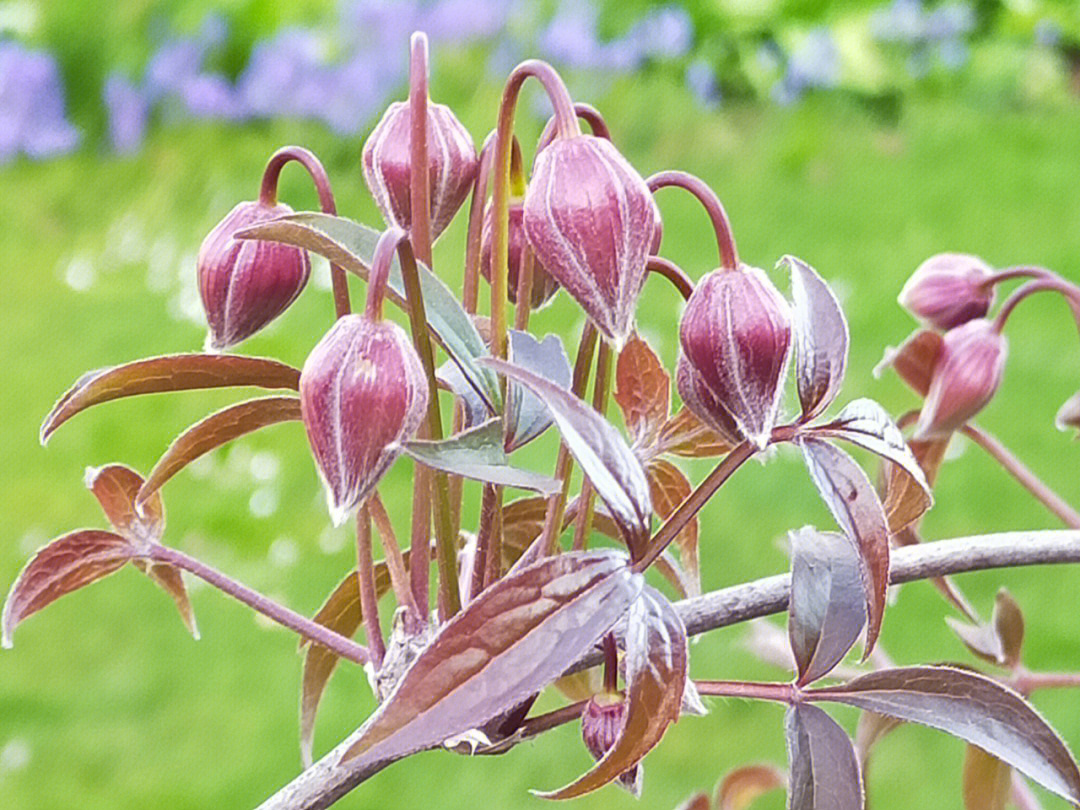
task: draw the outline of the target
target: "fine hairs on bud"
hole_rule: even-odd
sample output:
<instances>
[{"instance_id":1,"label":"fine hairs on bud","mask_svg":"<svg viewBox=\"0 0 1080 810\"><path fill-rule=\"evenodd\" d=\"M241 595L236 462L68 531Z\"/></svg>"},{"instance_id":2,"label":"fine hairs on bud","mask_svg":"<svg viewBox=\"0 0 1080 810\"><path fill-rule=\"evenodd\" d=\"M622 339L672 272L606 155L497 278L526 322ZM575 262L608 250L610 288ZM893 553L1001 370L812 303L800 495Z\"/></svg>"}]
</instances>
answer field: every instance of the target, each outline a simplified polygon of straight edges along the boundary
<instances>
[{"instance_id":1,"label":"fine hairs on bud","mask_svg":"<svg viewBox=\"0 0 1080 810\"><path fill-rule=\"evenodd\" d=\"M984 317L992 305L994 298L994 287L986 282L993 276L993 269L977 256L953 253L945 253L931 257L920 265L906 283L899 296L899 303L916 317L934 328L946 331L974 319Z\"/></svg>"}]
</instances>

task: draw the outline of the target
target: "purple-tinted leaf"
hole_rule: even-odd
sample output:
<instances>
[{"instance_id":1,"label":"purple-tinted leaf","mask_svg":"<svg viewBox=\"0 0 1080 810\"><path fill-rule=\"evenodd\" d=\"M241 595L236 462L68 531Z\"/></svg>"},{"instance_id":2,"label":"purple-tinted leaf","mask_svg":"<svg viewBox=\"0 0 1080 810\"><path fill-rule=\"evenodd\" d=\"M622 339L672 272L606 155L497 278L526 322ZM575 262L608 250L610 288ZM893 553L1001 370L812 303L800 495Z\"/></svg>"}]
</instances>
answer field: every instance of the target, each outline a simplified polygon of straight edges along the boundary
<instances>
[{"instance_id":1,"label":"purple-tinted leaf","mask_svg":"<svg viewBox=\"0 0 1080 810\"><path fill-rule=\"evenodd\" d=\"M156 464L138 494L139 503L144 502L159 490L164 483L197 458L241 436L267 426L287 421L297 421L301 419L300 400L296 397L284 396L253 399L230 406L212 414L191 427L175 439Z\"/></svg>"},{"instance_id":2,"label":"purple-tinted leaf","mask_svg":"<svg viewBox=\"0 0 1080 810\"><path fill-rule=\"evenodd\" d=\"M654 444L662 427L667 420L670 408L670 376L655 353L644 339L634 334L619 353L615 371L615 389L612 395L622 411L625 423L636 448L648 448Z\"/></svg>"},{"instance_id":3,"label":"purple-tinted leaf","mask_svg":"<svg viewBox=\"0 0 1080 810\"><path fill-rule=\"evenodd\" d=\"M911 722L919 723L950 733L1004 761L1047 789L1074 803L1080 803L1080 772L1070 752L1057 734L1021 695L990 678L973 672L945 667L908 667L871 672L845 684L812 691L807 696L844 703Z\"/></svg>"},{"instance_id":4,"label":"purple-tinted leaf","mask_svg":"<svg viewBox=\"0 0 1080 810\"><path fill-rule=\"evenodd\" d=\"M164 509L160 497L152 497L141 503L137 503L137 496L144 483L142 476L130 468L119 464L111 464L100 468L87 468L84 479L86 485L96 497L110 523L116 531L133 543L140 544L159 540L164 530Z\"/></svg>"},{"instance_id":5,"label":"purple-tinted leaf","mask_svg":"<svg viewBox=\"0 0 1080 810\"><path fill-rule=\"evenodd\" d=\"M921 396L925 397L929 389L931 377L942 348L942 337L939 333L929 330L921 330L912 334L900 348L888 348L882 360L874 370L875 376L879 376L885 368L891 366L904 381Z\"/></svg>"},{"instance_id":6,"label":"purple-tinted leaf","mask_svg":"<svg viewBox=\"0 0 1080 810\"><path fill-rule=\"evenodd\" d=\"M79 530L58 538L39 550L21 572L9 592L0 621L0 644L6 648L12 647L12 635L16 627L24 620L60 597L93 583L118 570L137 555L136 549L128 539L112 532L93 530Z\"/></svg>"},{"instance_id":7,"label":"purple-tinted leaf","mask_svg":"<svg viewBox=\"0 0 1080 810\"><path fill-rule=\"evenodd\" d=\"M787 782L786 774L774 765L766 763L760 763L735 768L726 774L718 787L716 797L716 810L747 810L756 798L763 794L786 786Z\"/></svg>"},{"instance_id":8,"label":"purple-tinted leaf","mask_svg":"<svg viewBox=\"0 0 1080 810\"><path fill-rule=\"evenodd\" d=\"M798 669L798 685L805 685L826 675L839 663L857 639L866 621L866 593L860 556L846 537L835 533L818 532L809 526L791 534L792 552L792 578L789 611L789 636Z\"/></svg>"},{"instance_id":9,"label":"purple-tinted leaf","mask_svg":"<svg viewBox=\"0 0 1080 810\"><path fill-rule=\"evenodd\" d=\"M861 810L865 803L860 770L851 741L846 732L822 710L808 703L790 705L786 714L785 728L789 759L789 791L788 810Z\"/></svg>"},{"instance_id":10,"label":"purple-tinted leaf","mask_svg":"<svg viewBox=\"0 0 1080 810\"><path fill-rule=\"evenodd\" d=\"M1004 810L1012 791L1012 770L1010 766L975 746L969 745L966 749L962 774L964 810Z\"/></svg>"},{"instance_id":11,"label":"purple-tinted leaf","mask_svg":"<svg viewBox=\"0 0 1080 810\"><path fill-rule=\"evenodd\" d=\"M786 256L780 261L789 267L792 276L793 326L796 350L796 381L802 412L802 421L809 421L825 410L838 394L843 382L848 356L849 334L846 318L832 290L816 271L803 261L792 256Z\"/></svg>"},{"instance_id":12,"label":"purple-tinted leaf","mask_svg":"<svg viewBox=\"0 0 1080 810\"><path fill-rule=\"evenodd\" d=\"M692 487L684 473L668 461L661 459L652 459L646 465L652 501L656 514L661 521L666 520L691 493ZM675 537L674 542L678 548L680 560L689 580L689 594L695 596L700 595L699 536L699 521L695 515Z\"/></svg>"},{"instance_id":13,"label":"purple-tinted leaf","mask_svg":"<svg viewBox=\"0 0 1080 810\"><path fill-rule=\"evenodd\" d=\"M60 425L78 413L94 405L120 398L143 394L224 387L248 386L272 389L298 389L300 370L273 360L238 355L182 354L150 358L90 372L84 375L56 403L41 427L40 438L43 445Z\"/></svg>"},{"instance_id":14,"label":"purple-tinted leaf","mask_svg":"<svg viewBox=\"0 0 1080 810\"><path fill-rule=\"evenodd\" d=\"M509 330L509 361L567 390L571 387L572 373L569 361L561 340L556 335L549 335L539 342L530 334L516 330ZM551 416L541 400L525 387L512 382L508 388L506 418L507 430L506 451L511 452L541 435L552 423Z\"/></svg>"},{"instance_id":15,"label":"purple-tinted leaf","mask_svg":"<svg viewBox=\"0 0 1080 810\"><path fill-rule=\"evenodd\" d=\"M448 360L437 369L436 374L437 380L457 396L464 409L464 428L469 429L481 424L491 418L492 413L486 403L453 360Z\"/></svg>"},{"instance_id":16,"label":"purple-tinted leaf","mask_svg":"<svg viewBox=\"0 0 1080 810\"><path fill-rule=\"evenodd\" d=\"M695 458L720 456L733 449L733 445L707 426L692 412L684 406L677 414L669 419L661 428L654 454L670 452L678 456Z\"/></svg>"},{"instance_id":17,"label":"purple-tinted leaf","mask_svg":"<svg viewBox=\"0 0 1080 810\"><path fill-rule=\"evenodd\" d=\"M416 460L431 468L477 480L498 485L536 491L549 496L558 493L561 487L560 482L547 476L512 465L503 447L504 426L500 419L492 419L476 427L440 441L416 440L405 442L403 446L406 453Z\"/></svg>"},{"instance_id":18,"label":"purple-tinted leaf","mask_svg":"<svg viewBox=\"0 0 1080 810\"><path fill-rule=\"evenodd\" d=\"M845 406L832 422L811 429L814 435L842 439L870 451L898 468L912 480L905 490L905 497L890 514L889 529L894 533L913 523L929 509L933 502L930 485L919 462L891 417L877 402L869 399L858 399Z\"/></svg>"},{"instance_id":19,"label":"purple-tinted leaf","mask_svg":"<svg viewBox=\"0 0 1080 810\"><path fill-rule=\"evenodd\" d=\"M678 720L688 671L688 646L685 628L676 611L664 596L647 585L629 610L625 639L626 653L627 710L623 727L615 744L591 770L570 784L554 792L537 794L547 799L570 799L598 789L636 766L661 740L669 725Z\"/></svg>"},{"instance_id":20,"label":"purple-tinted leaf","mask_svg":"<svg viewBox=\"0 0 1080 810\"><path fill-rule=\"evenodd\" d=\"M541 560L496 581L442 627L389 696L365 724L363 732L341 759L360 765L400 756L428 748L481 725L528 698L558 678L567 666L593 646L641 593L642 577L629 568L623 555L606 549L588 552L572 552Z\"/></svg>"},{"instance_id":21,"label":"purple-tinted leaf","mask_svg":"<svg viewBox=\"0 0 1080 810\"><path fill-rule=\"evenodd\" d=\"M867 603L868 628L864 657L872 650L879 634L885 606L889 573L889 532L881 502L865 474L850 456L826 441L805 437L800 442L810 474L822 497L845 534L854 544L863 562Z\"/></svg>"},{"instance_id":22,"label":"purple-tinted leaf","mask_svg":"<svg viewBox=\"0 0 1080 810\"><path fill-rule=\"evenodd\" d=\"M570 452L580 465L623 533L626 544L633 551L644 548L650 534L652 509L648 482L643 466L615 427L580 399L569 392L529 371L496 358L486 358L480 362L531 389L548 406Z\"/></svg>"}]
</instances>

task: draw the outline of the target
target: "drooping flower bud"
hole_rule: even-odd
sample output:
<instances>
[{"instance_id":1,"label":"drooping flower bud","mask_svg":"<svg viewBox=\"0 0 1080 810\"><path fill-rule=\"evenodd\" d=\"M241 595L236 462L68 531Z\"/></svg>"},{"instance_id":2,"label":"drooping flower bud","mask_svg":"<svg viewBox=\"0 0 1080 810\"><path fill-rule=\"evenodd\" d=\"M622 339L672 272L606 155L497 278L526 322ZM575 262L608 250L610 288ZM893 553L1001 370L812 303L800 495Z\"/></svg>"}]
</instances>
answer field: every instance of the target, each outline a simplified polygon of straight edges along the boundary
<instances>
[{"instance_id":1,"label":"drooping flower bud","mask_svg":"<svg viewBox=\"0 0 1080 810\"><path fill-rule=\"evenodd\" d=\"M436 238L447 226L470 193L478 166L478 156L470 134L446 105L429 103L427 127L428 138L429 196L432 239ZM411 114L408 102L394 102L389 106L363 147L362 164L365 180L379 208L388 224L395 224L407 231L411 223L410 167L411 163Z\"/></svg>"},{"instance_id":2,"label":"drooping flower bud","mask_svg":"<svg viewBox=\"0 0 1080 810\"><path fill-rule=\"evenodd\" d=\"M197 257L198 285L209 327L208 346L216 350L224 350L251 336L284 311L302 291L310 275L310 261L303 249L275 242L234 239L232 235L246 226L292 213L292 208L282 203L272 205L251 201L238 204L204 239Z\"/></svg>"},{"instance_id":3,"label":"drooping flower bud","mask_svg":"<svg viewBox=\"0 0 1080 810\"><path fill-rule=\"evenodd\" d=\"M723 442L732 448L742 442L743 434L731 415L708 388L681 351L677 360L676 378L676 386L680 396L687 408L717 434Z\"/></svg>"},{"instance_id":4,"label":"drooping flower bud","mask_svg":"<svg viewBox=\"0 0 1080 810\"><path fill-rule=\"evenodd\" d=\"M621 346L632 331L635 306L646 276L646 262L661 216L645 181L609 141L588 134L557 139L538 154L524 200L523 222L526 235L540 264L574 297L602 334Z\"/></svg>"},{"instance_id":5,"label":"drooping flower bud","mask_svg":"<svg viewBox=\"0 0 1080 810\"><path fill-rule=\"evenodd\" d=\"M622 694L602 693L592 696L587 702L582 714L582 735L584 744L595 760L599 761L617 742L622 732L627 710L627 706ZM641 794L642 769L640 765L636 765L618 778L618 783L637 797Z\"/></svg>"},{"instance_id":6,"label":"drooping flower bud","mask_svg":"<svg viewBox=\"0 0 1080 810\"><path fill-rule=\"evenodd\" d=\"M509 208L508 271L508 298L511 303L516 303L517 288L523 261L523 252L528 246L522 223L523 217L523 204L519 201L511 201ZM531 309L535 310L546 304L559 289L559 285L534 256L530 304ZM491 280L493 209L490 203L485 211L481 240L481 273L490 284Z\"/></svg>"},{"instance_id":7,"label":"drooping flower bud","mask_svg":"<svg viewBox=\"0 0 1080 810\"><path fill-rule=\"evenodd\" d=\"M948 330L974 319L984 317L993 303L994 288L985 284L993 274L992 268L975 255L946 253L931 257L920 265L906 283L899 296L899 303L917 318L938 329Z\"/></svg>"},{"instance_id":8,"label":"drooping flower bud","mask_svg":"<svg viewBox=\"0 0 1080 810\"><path fill-rule=\"evenodd\" d=\"M987 319L975 319L949 331L943 337L940 356L934 368L928 393L915 432L915 439L944 438L960 427L979 412L992 399L1000 384L1007 355L1007 341Z\"/></svg>"},{"instance_id":9,"label":"drooping flower bud","mask_svg":"<svg viewBox=\"0 0 1080 810\"><path fill-rule=\"evenodd\" d=\"M680 341L687 371L680 370L677 379L680 394L690 409L714 429L730 438L732 421L737 427L737 433L762 448L767 444L777 416L791 349L791 319L789 305L762 270L741 264L736 270L716 270L701 279L687 303L680 326Z\"/></svg>"},{"instance_id":10,"label":"drooping flower bud","mask_svg":"<svg viewBox=\"0 0 1080 810\"><path fill-rule=\"evenodd\" d=\"M370 493L401 451L401 442L409 438L421 424L428 404L429 390L420 359L404 330L392 322L375 321L361 314L342 316L312 351L303 367L300 380L301 411L309 442L327 491L328 505L334 525L339 525Z\"/></svg>"}]
</instances>

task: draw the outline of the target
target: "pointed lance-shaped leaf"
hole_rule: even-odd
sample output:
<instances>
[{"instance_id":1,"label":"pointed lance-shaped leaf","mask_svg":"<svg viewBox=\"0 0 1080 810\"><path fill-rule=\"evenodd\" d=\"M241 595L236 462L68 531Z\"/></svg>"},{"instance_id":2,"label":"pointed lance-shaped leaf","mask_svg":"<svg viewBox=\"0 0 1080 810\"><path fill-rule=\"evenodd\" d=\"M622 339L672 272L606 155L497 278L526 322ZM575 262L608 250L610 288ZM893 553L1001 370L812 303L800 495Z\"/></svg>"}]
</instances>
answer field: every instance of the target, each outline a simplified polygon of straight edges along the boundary
<instances>
[{"instance_id":1,"label":"pointed lance-shaped leaf","mask_svg":"<svg viewBox=\"0 0 1080 810\"><path fill-rule=\"evenodd\" d=\"M866 591L868 627L864 658L871 652L879 634L884 611L889 577L889 530L880 500L864 472L850 456L828 442L808 437L799 440L810 475L834 518L854 545L863 562L864 583Z\"/></svg>"},{"instance_id":2,"label":"pointed lance-shaped leaf","mask_svg":"<svg viewBox=\"0 0 1080 810\"><path fill-rule=\"evenodd\" d=\"M1080 772L1068 748L1053 729L1022 696L991 678L974 672L946 667L921 666L883 670L866 674L843 684L805 692L810 699L834 701L942 730L978 747L1009 764L1043 787L1075 804L1080 804Z\"/></svg>"},{"instance_id":3,"label":"pointed lance-shaped leaf","mask_svg":"<svg viewBox=\"0 0 1080 810\"><path fill-rule=\"evenodd\" d=\"M932 374L942 351L943 339L940 333L929 330L919 330L911 335L899 348L893 347L887 348L883 358L874 369L874 376L879 377L887 367L891 366L904 381L919 395L925 397L929 390Z\"/></svg>"},{"instance_id":4,"label":"pointed lance-shaped leaf","mask_svg":"<svg viewBox=\"0 0 1080 810\"><path fill-rule=\"evenodd\" d=\"M476 427L442 440L412 440L404 443L405 452L415 460L433 469L496 485L536 491L549 496L558 493L561 487L560 482L542 474L515 466L510 461L504 449L504 427L501 419L492 419Z\"/></svg>"},{"instance_id":5,"label":"pointed lance-shaped leaf","mask_svg":"<svg viewBox=\"0 0 1080 810\"><path fill-rule=\"evenodd\" d=\"M789 638L798 668L798 686L804 686L828 674L842 659L857 639L866 621L866 593L863 581L863 569L860 557L847 538L835 533L818 532L810 526L790 534L792 546L792 577L789 610Z\"/></svg>"},{"instance_id":6,"label":"pointed lance-shaped leaf","mask_svg":"<svg viewBox=\"0 0 1080 810\"><path fill-rule=\"evenodd\" d=\"M849 343L849 330L843 311L831 288L811 266L794 256L785 256L780 262L788 266L792 276L793 320L793 335L796 348L796 381L802 412L802 421L809 421L824 411L836 397L842 385L846 368Z\"/></svg>"},{"instance_id":7,"label":"pointed lance-shaped leaf","mask_svg":"<svg viewBox=\"0 0 1080 810\"><path fill-rule=\"evenodd\" d=\"M364 725L361 735L342 757L342 762L352 762L354 767L403 756L435 745L486 723L554 681L611 628L641 593L642 577L630 569L624 556L608 549L551 556L517 570L492 584L442 627L388 697Z\"/></svg>"},{"instance_id":8,"label":"pointed lance-shaped leaf","mask_svg":"<svg viewBox=\"0 0 1080 810\"><path fill-rule=\"evenodd\" d=\"M669 461L662 459L652 459L646 464L646 468L654 510L661 521L665 521L692 492L692 487L685 474ZM701 594L699 554L699 519L695 515L678 534L673 541L679 550L679 558L688 577L690 586L688 595L697 596Z\"/></svg>"},{"instance_id":9,"label":"pointed lance-shaped leaf","mask_svg":"<svg viewBox=\"0 0 1080 810\"><path fill-rule=\"evenodd\" d=\"M785 727L789 759L789 791L788 810L861 810L865 804L861 773L852 743L846 732L821 709L807 703L796 703L787 709Z\"/></svg>"},{"instance_id":10,"label":"pointed lance-shaped leaf","mask_svg":"<svg viewBox=\"0 0 1080 810\"><path fill-rule=\"evenodd\" d=\"M528 370L494 358L485 358L482 363L531 389L549 409L569 451L578 462L624 534L625 541L635 559L643 552L650 534L652 509L648 482L643 466L614 426L578 397Z\"/></svg>"},{"instance_id":11,"label":"pointed lance-shaped leaf","mask_svg":"<svg viewBox=\"0 0 1080 810\"><path fill-rule=\"evenodd\" d=\"M1012 670L1020 663L1024 633L1024 620L1020 608L1008 591L1003 588L998 591L991 621L987 623L969 624L946 616L946 623L974 655L990 663Z\"/></svg>"},{"instance_id":12,"label":"pointed lance-shaped leaf","mask_svg":"<svg viewBox=\"0 0 1080 810\"><path fill-rule=\"evenodd\" d=\"M274 360L236 355L200 354L179 354L144 359L121 365L89 372L81 377L58 401L43 422L40 432L40 439L43 445L60 425L78 413L94 405L120 398L142 394L224 387L250 386L271 389L298 389L300 370Z\"/></svg>"},{"instance_id":13,"label":"pointed lance-shaped leaf","mask_svg":"<svg viewBox=\"0 0 1080 810\"><path fill-rule=\"evenodd\" d=\"M684 406L662 426L657 444L657 453L671 453L678 456L691 458L716 457L730 452L736 446L729 438L725 438L709 427L696 415L691 410Z\"/></svg>"},{"instance_id":14,"label":"pointed lance-shaped leaf","mask_svg":"<svg viewBox=\"0 0 1080 810\"><path fill-rule=\"evenodd\" d=\"M16 579L7 597L0 620L0 646L11 648L13 631L24 620L60 597L93 583L118 570L139 554L129 539L112 532L96 530L78 530L57 539L38 550Z\"/></svg>"},{"instance_id":15,"label":"pointed lance-shaped leaf","mask_svg":"<svg viewBox=\"0 0 1080 810\"><path fill-rule=\"evenodd\" d=\"M747 810L756 798L766 793L787 786L787 777L783 770L769 763L761 763L737 767L724 776L717 789L715 806L717 810Z\"/></svg>"},{"instance_id":16,"label":"pointed lance-shaped leaf","mask_svg":"<svg viewBox=\"0 0 1080 810\"><path fill-rule=\"evenodd\" d=\"M97 499L108 520L115 530L136 545L142 545L159 540L165 530L164 508L160 497L150 498L139 504L136 497L144 483L142 476L134 470L122 464L111 464L98 468L86 468L84 482Z\"/></svg>"},{"instance_id":17,"label":"pointed lance-shaped leaf","mask_svg":"<svg viewBox=\"0 0 1080 810\"><path fill-rule=\"evenodd\" d=\"M173 441L151 471L136 497L141 504L152 496L172 477L201 456L235 439L264 427L283 422L301 420L300 400L293 396L276 396L249 400L229 406L210 415L190 427Z\"/></svg>"},{"instance_id":18,"label":"pointed lance-shaped leaf","mask_svg":"<svg viewBox=\"0 0 1080 810\"><path fill-rule=\"evenodd\" d=\"M557 335L548 335L540 342L529 333L516 330L509 330L508 358L511 362L536 374L565 389L570 389L572 381L572 371L564 346ZM552 418L541 400L524 386L512 382L508 387L506 415L506 451L511 452L538 437L552 424Z\"/></svg>"},{"instance_id":19,"label":"pointed lance-shaped leaf","mask_svg":"<svg viewBox=\"0 0 1080 810\"><path fill-rule=\"evenodd\" d=\"M962 775L964 810L1004 810L1011 795L1013 771L1010 766L974 745L967 745L965 753Z\"/></svg>"},{"instance_id":20,"label":"pointed lance-shaped leaf","mask_svg":"<svg viewBox=\"0 0 1080 810\"><path fill-rule=\"evenodd\" d=\"M168 564L154 563L145 568L145 573L156 583L173 599L184 625L196 641L200 638L200 634L184 581L180 569ZM142 561L136 560L137 565Z\"/></svg>"},{"instance_id":21,"label":"pointed lance-shaped leaf","mask_svg":"<svg viewBox=\"0 0 1080 810\"><path fill-rule=\"evenodd\" d=\"M615 371L615 387L613 395L622 412L625 423L636 449L651 448L668 418L670 407L670 376L655 353L644 339L635 333L619 353Z\"/></svg>"},{"instance_id":22,"label":"pointed lance-shaped leaf","mask_svg":"<svg viewBox=\"0 0 1080 810\"><path fill-rule=\"evenodd\" d=\"M569 799L591 792L616 779L633 768L659 743L668 727L678 719L688 672L688 646L685 628L677 612L664 596L647 585L629 610L625 639L626 651L625 663L627 688L625 720L617 741L591 770L572 783L556 791L538 794L547 799Z\"/></svg>"}]
</instances>

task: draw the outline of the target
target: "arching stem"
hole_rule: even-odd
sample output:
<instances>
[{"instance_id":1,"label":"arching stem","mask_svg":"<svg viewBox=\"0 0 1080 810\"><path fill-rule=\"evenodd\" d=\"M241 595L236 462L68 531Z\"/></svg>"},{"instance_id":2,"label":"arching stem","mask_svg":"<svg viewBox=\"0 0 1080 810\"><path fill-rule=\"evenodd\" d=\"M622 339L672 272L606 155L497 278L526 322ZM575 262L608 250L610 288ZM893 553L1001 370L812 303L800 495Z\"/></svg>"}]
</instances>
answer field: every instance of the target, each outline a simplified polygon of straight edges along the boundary
<instances>
[{"instance_id":1,"label":"arching stem","mask_svg":"<svg viewBox=\"0 0 1080 810\"><path fill-rule=\"evenodd\" d=\"M693 175L680 171L665 171L653 175L646 180L648 187L654 193L661 188L672 186L681 187L696 197L708 213L714 229L717 241L721 267L725 269L734 269L738 267L739 261L737 250L729 219L723 206L716 194L705 182Z\"/></svg>"},{"instance_id":2,"label":"arching stem","mask_svg":"<svg viewBox=\"0 0 1080 810\"><path fill-rule=\"evenodd\" d=\"M588 124L593 135L611 141L611 133L601 113L595 108L589 104L578 102L573 105L575 113L580 120ZM558 121L557 116L552 116L548 120L537 143L536 154L538 154L554 140Z\"/></svg>"},{"instance_id":3,"label":"arching stem","mask_svg":"<svg viewBox=\"0 0 1080 810\"><path fill-rule=\"evenodd\" d=\"M1065 299L1073 314L1078 330L1080 330L1080 289L1056 276L1050 277L1041 277L1026 283L1013 292L1000 309L993 323L995 329L998 333L1002 332L1009 317L1018 304L1023 300L1036 292L1045 291L1052 291L1061 294Z\"/></svg>"},{"instance_id":4,"label":"arching stem","mask_svg":"<svg viewBox=\"0 0 1080 810\"><path fill-rule=\"evenodd\" d=\"M677 290L684 300L688 300L694 289L694 284L687 274L677 265L665 258L653 255L648 258L646 267L647 271L661 276L668 280Z\"/></svg>"}]
</instances>

